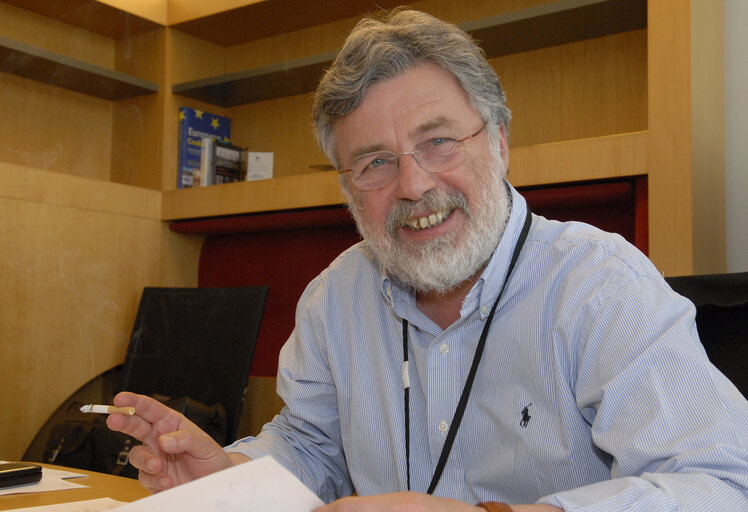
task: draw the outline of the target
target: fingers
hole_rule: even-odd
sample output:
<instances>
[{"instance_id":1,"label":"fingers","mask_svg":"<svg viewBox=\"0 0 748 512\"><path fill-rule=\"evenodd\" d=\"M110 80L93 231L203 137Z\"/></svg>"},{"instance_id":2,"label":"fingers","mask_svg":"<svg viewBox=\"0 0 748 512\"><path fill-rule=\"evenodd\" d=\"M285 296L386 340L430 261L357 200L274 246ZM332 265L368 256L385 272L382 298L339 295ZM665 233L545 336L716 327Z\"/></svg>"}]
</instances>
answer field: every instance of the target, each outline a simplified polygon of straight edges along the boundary
<instances>
[{"instance_id":1,"label":"fingers","mask_svg":"<svg viewBox=\"0 0 748 512\"><path fill-rule=\"evenodd\" d=\"M186 428L198 429L183 416L160 402L150 397L127 392L121 392L114 397L113 403L118 406L135 407L135 415L129 416L118 414L113 414L108 417L107 424L110 429L122 432L135 438L147 444L153 449L157 449L156 438L162 434Z\"/></svg>"},{"instance_id":2,"label":"fingers","mask_svg":"<svg viewBox=\"0 0 748 512\"><path fill-rule=\"evenodd\" d=\"M147 473L141 470L138 475L138 479L141 485L152 493L154 493L169 489L175 486L174 479L170 475L164 474L156 474L156 475Z\"/></svg>"},{"instance_id":3,"label":"fingers","mask_svg":"<svg viewBox=\"0 0 748 512\"><path fill-rule=\"evenodd\" d=\"M157 474L163 472L165 469L165 462L160 456L156 454L149 448L143 445L137 445L130 450L129 457L129 462L140 471L152 474Z\"/></svg>"},{"instance_id":4,"label":"fingers","mask_svg":"<svg viewBox=\"0 0 748 512\"><path fill-rule=\"evenodd\" d=\"M113 399L113 403L118 406L130 406L135 408L136 415L151 423L153 423L164 418L177 413L159 401L151 397L124 391L117 394Z\"/></svg>"},{"instance_id":5,"label":"fingers","mask_svg":"<svg viewBox=\"0 0 748 512\"><path fill-rule=\"evenodd\" d=\"M174 483L172 477L165 473L166 469L166 461L147 447L142 445L139 445L132 448L129 455L129 463L139 470L138 478L141 484L151 492L158 492L173 487Z\"/></svg>"},{"instance_id":6,"label":"fingers","mask_svg":"<svg viewBox=\"0 0 748 512\"><path fill-rule=\"evenodd\" d=\"M214 457L218 454L223 454L223 449L217 442L203 431L184 430L180 430L162 435L158 439L159 448L165 453L170 454L176 454L185 453L197 459L204 460Z\"/></svg>"}]
</instances>

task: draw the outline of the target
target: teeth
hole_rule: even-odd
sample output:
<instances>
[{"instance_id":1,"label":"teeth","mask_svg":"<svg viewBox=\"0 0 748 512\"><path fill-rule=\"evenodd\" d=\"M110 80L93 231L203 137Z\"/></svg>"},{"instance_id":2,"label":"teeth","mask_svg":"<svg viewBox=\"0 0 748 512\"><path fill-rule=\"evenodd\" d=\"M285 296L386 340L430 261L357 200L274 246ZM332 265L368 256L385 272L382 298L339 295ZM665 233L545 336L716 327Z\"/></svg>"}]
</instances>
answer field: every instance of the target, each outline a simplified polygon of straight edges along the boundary
<instances>
[{"instance_id":1,"label":"teeth","mask_svg":"<svg viewBox=\"0 0 748 512\"><path fill-rule=\"evenodd\" d=\"M409 227L415 230L425 229L426 228L435 226L443 222L446 217L448 217L451 211L442 211L433 213L427 217L422 217L418 219L415 219L409 222Z\"/></svg>"}]
</instances>

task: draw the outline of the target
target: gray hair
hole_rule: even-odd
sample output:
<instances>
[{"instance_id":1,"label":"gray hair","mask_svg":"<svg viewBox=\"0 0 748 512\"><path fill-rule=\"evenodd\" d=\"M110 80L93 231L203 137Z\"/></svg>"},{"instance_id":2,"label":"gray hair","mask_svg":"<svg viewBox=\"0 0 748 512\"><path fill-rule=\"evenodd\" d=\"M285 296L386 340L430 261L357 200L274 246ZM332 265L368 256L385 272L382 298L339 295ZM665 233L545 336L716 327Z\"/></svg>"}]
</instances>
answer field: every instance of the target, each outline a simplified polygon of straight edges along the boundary
<instances>
[{"instance_id":1,"label":"gray hair","mask_svg":"<svg viewBox=\"0 0 748 512\"><path fill-rule=\"evenodd\" d=\"M503 125L508 131L511 114L505 103L505 94L496 73L481 50L469 35L456 26L442 21L420 11L396 9L380 19L364 17L354 28L337 57L322 78L316 92L313 110L314 126L318 144L336 168L340 166L333 135L333 127L336 121L349 114L361 104L368 87L380 81L392 78L425 62L434 63L455 77L465 91L474 109L487 122Z\"/></svg>"}]
</instances>

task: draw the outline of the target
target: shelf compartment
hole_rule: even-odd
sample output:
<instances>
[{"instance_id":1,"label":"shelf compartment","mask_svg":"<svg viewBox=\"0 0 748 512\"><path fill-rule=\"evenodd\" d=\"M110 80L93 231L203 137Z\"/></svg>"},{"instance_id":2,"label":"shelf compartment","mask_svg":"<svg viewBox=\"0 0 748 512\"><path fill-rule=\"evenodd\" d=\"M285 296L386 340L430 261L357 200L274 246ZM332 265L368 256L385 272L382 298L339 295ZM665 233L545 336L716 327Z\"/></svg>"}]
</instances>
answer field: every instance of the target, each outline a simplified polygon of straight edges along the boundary
<instances>
[{"instance_id":1,"label":"shelf compartment","mask_svg":"<svg viewBox=\"0 0 748 512\"><path fill-rule=\"evenodd\" d=\"M323 71L335 57L338 51L333 51L300 59L210 78L177 84L172 87L172 93L224 107L228 107L295 95L313 91L316 87Z\"/></svg>"},{"instance_id":2,"label":"shelf compartment","mask_svg":"<svg viewBox=\"0 0 748 512\"><path fill-rule=\"evenodd\" d=\"M225 47L232 46L275 35L356 16L366 12L374 12L380 9L393 7L401 4L402 0L348 0L317 2L312 2L305 0L260 0L248 5L191 19L177 12L178 6L172 9L174 20L170 25L175 28L199 38ZM197 6L192 9L210 9L210 7Z\"/></svg>"},{"instance_id":3,"label":"shelf compartment","mask_svg":"<svg viewBox=\"0 0 748 512\"><path fill-rule=\"evenodd\" d=\"M15 41L0 37L0 71L9 73L107 100L120 100L158 92L159 88L155 83L134 77L123 73L87 63Z\"/></svg>"},{"instance_id":4,"label":"shelf compartment","mask_svg":"<svg viewBox=\"0 0 748 512\"><path fill-rule=\"evenodd\" d=\"M327 171L280 177L273 179L175 190L163 192L162 217L166 221L206 218L253 213L303 209L343 204L345 200L338 183L338 173ZM647 174L647 131L638 132L510 149L510 166L509 181L516 187L568 182L605 179Z\"/></svg>"},{"instance_id":5,"label":"shelf compartment","mask_svg":"<svg viewBox=\"0 0 748 512\"><path fill-rule=\"evenodd\" d=\"M646 0L558 0L550 3L465 23L459 25L475 38L490 58L633 30L645 28L647 21ZM173 85L171 92L222 107L228 107L311 92L315 89L323 70L330 65L337 52L333 51L283 63Z\"/></svg>"}]
</instances>

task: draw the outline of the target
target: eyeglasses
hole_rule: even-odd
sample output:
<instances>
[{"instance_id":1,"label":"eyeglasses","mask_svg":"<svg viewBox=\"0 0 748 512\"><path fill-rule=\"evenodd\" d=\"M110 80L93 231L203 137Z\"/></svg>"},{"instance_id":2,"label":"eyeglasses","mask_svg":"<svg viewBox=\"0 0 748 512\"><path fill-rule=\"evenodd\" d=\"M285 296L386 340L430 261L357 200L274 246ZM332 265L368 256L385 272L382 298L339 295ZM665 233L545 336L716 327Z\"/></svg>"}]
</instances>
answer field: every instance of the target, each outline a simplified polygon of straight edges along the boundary
<instances>
[{"instance_id":1,"label":"eyeglasses","mask_svg":"<svg viewBox=\"0 0 748 512\"><path fill-rule=\"evenodd\" d=\"M413 151L403 153L399 155L389 151L378 151L364 154L354 158L349 168L340 170L340 174L349 173L353 185L362 190L374 190L385 186L395 178L399 169L399 158L406 155L411 155L424 170L434 173L440 173L454 168L460 165L464 159L464 152L459 150L463 143L476 137L485 129L487 123L484 123L478 131L466 137L456 139L444 137L429 138L417 144Z\"/></svg>"}]
</instances>

